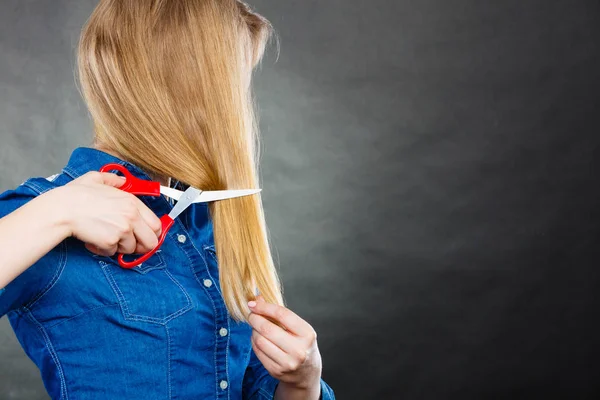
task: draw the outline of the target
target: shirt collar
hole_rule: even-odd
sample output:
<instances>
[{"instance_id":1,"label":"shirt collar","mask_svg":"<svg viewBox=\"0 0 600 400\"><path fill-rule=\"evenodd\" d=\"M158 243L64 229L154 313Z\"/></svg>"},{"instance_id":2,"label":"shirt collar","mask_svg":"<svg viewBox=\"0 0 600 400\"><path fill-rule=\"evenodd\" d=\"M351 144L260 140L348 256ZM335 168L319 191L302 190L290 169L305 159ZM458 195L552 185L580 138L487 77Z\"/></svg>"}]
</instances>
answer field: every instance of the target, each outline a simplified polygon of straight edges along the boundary
<instances>
[{"instance_id":1,"label":"shirt collar","mask_svg":"<svg viewBox=\"0 0 600 400\"><path fill-rule=\"evenodd\" d=\"M141 168L131 163L114 156L98 149L87 147L78 147L73 151L67 164L62 171L74 179L75 179L91 171L98 171L105 165L109 163L117 163L124 166L135 176L141 179L148 180L152 180L148 174Z\"/></svg>"}]
</instances>

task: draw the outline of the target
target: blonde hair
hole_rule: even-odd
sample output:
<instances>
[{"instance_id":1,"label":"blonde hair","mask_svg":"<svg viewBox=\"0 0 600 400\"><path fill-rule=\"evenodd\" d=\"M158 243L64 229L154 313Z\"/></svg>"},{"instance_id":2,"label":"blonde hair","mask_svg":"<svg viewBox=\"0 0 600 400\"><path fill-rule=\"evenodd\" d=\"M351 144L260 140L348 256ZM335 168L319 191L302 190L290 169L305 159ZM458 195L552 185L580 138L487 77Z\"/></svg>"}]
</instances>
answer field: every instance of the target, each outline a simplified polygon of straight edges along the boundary
<instances>
[{"instance_id":1,"label":"blonde hair","mask_svg":"<svg viewBox=\"0 0 600 400\"><path fill-rule=\"evenodd\" d=\"M96 142L116 152L125 159L156 175L171 177L203 190L258 188L258 125L250 82L253 70L260 63L267 43L273 32L271 24L243 2L235 0L101 0L82 30L78 51L78 73L81 90L93 120ZM236 321L247 320L248 310L247 301L255 298L257 289L267 302L283 305L281 288L270 250L261 199L258 195L213 202L209 205L223 297L229 312Z\"/></svg>"}]
</instances>

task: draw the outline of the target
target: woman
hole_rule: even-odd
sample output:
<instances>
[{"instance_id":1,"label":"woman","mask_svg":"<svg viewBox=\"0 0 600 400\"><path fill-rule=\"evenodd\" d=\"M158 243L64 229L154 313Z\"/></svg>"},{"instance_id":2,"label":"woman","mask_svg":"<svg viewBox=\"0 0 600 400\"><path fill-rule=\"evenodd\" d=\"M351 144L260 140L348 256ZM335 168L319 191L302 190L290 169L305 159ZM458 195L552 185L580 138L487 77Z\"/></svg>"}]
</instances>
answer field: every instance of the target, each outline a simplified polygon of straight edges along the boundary
<instances>
[{"instance_id":1,"label":"woman","mask_svg":"<svg viewBox=\"0 0 600 400\"><path fill-rule=\"evenodd\" d=\"M101 0L83 29L78 52L78 69L82 92L94 122L94 147L76 148L62 172L50 178L33 178L0 196L0 233L0 288L0 315L7 314L21 345L40 369L46 388L53 399L273 399L334 399L332 390L321 378L321 360L313 327L283 305L280 286L269 248L260 197L256 195L191 206L176 220L159 252L133 270L120 268L115 253L142 253L154 247L161 229L157 216L167 214L174 204L163 197L137 197L118 190L123 180L115 175L96 172L110 161L123 164L138 178L158 180L168 185L172 176L181 190L186 184L206 190L257 188L256 125L250 82L253 70L259 63L271 32L270 23L237 0Z\"/></svg>"}]
</instances>

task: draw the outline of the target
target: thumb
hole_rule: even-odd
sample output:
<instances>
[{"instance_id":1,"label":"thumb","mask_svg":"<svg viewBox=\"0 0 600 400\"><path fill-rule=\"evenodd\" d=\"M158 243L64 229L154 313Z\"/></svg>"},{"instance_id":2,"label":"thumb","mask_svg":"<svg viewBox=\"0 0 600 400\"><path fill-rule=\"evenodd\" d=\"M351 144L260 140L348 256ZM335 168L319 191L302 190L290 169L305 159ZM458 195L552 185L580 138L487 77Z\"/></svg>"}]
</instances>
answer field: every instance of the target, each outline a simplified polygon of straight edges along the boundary
<instances>
[{"instance_id":1,"label":"thumb","mask_svg":"<svg viewBox=\"0 0 600 400\"><path fill-rule=\"evenodd\" d=\"M103 183L106 185L112 186L116 188L120 188L125 182L126 181L125 177L120 176L112 173L101 173L102 181L101 183Z\"/></svg>"}]
</instances>

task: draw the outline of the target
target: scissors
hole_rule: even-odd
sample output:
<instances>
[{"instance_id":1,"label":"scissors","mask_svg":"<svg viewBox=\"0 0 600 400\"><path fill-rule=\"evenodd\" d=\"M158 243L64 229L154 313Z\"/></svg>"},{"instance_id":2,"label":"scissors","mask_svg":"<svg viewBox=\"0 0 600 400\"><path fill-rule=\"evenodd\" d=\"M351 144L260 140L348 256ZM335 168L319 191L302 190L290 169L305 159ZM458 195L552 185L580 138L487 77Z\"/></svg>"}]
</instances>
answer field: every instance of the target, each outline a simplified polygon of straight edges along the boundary
<instances>
[{"instance_id":1,"label":"scissors","mask_svg":"<svg viewBox=\"0 0 600 400\"><path fill-rule=\"evenodd\" d=\"M120 266L127 269L131 269L149 259L162 245L165 239L167 233L174 223L175 219L190 206L195 203L202 203L250 195L259 193L261 189L230 190L212 191L204 191L190 186L185 192L160 185L160 182L144 180L138 178L132 175L127 168L120 164L114 163L110 163L103 166L99 172L108 172L112 170L116 170L123 173L126 179L124 184L119 189L135 195L159 197L161 194L178 201L169 214L164 215L160 218L162 225L162 231L157 246L151 251L132 261L128 262L123 259L124 254L119 254L118 259Z\"/></svg>"}]
</instances>

